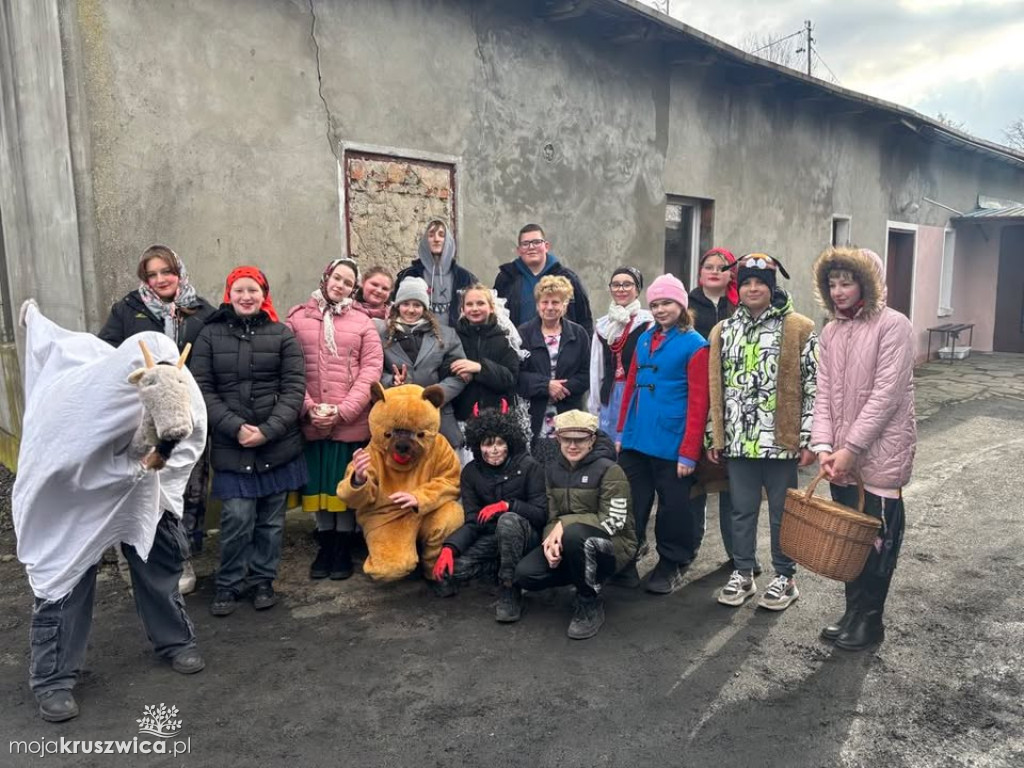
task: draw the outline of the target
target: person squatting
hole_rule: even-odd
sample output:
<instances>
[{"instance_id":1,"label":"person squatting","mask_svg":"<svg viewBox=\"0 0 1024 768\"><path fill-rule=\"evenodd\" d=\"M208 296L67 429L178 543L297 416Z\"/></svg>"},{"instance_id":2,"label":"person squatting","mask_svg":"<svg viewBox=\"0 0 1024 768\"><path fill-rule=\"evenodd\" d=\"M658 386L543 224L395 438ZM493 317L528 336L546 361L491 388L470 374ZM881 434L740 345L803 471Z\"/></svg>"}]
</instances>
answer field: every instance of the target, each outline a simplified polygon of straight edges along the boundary
<instances>
[{"instance_id":1,"label":"person squatting","mask_svg":"<svg viewBox=\"0 0 1024 768\"><path fill-rule=\"evenodd\" d=\"M512 624L524 616L524 593L571 585L575 597L567 634L578 641L596 636L605 621L605 586L612 583L666 596L683 587L704 540L706 496L718 493L721 539L732 572L715 594L718 603L736 609L758 594L757 532L762 492L767 496L772 574L756 605L781 612L799 598L795 564L779 546L785 492L797 486L797 468L818 462L836 500L855 506L858 481L865 487L865 512L884 521L883 533L860 578L846 585L846 611L820 635L840 649L861 651L883 640L882 615L905 529L902 490L910 478L915 446L912 331L908 319L886 306L882 260L869 249L830 246L814 262L814 287L829 319L819 335L779 281L790 276L779 259L760 252L738 257L720 247L704 253L693 290L668 273L646 286L641 271L626 264L610 272L607 313L595 320L580 278L554 255L540 225L527 223L519 232L516 259L501 265L492 290L458 264L457 242L445 221L431 220L410 266L397 275L341 257L323 268L308 299L279 319L264 271L243 265L229 273L218 309L195 294L181 259L166 245L147 248L138 263L139 286L114 305L101 335L110 351L89 347L107 370L133 371L138 333L157 340L162 362L183 351L177 370L203 398L194 405L192 441L166 444L167 469L147 467L149 452L117 468L122 475L150 474L164 487L145 524L128 536L102 527L125 499L112 492L99 499L93 539L124 548L140 613L158 654L184 675L204 668L181 596L195 587L189 552L201 544L207 476L222 505L220 559L211 614L226 618L246 599L259 611L273 608L288 494L296 491L315 520L317 551L308 578L346 580L355 572L353 553L365 543L364 575L385 582L420 572L439 597L453 597L473 579L498 586L495 620ZM79 714L72 692L84 656L100 549L74 555L46 545L38 489L53 478L45 463L22 459L14 501L20 553L37 596L32 625L31 685L43 720L58 722ZM90 347L85 333L65 337L47 326L29 339ZM47 420L29 408L23 452ZM653 547L658 561L642 581L636 564ZM46 390L46 369L34 373L33 388ZM126 404L130 389L110 380Z\"/></svg>"}]
</instances>

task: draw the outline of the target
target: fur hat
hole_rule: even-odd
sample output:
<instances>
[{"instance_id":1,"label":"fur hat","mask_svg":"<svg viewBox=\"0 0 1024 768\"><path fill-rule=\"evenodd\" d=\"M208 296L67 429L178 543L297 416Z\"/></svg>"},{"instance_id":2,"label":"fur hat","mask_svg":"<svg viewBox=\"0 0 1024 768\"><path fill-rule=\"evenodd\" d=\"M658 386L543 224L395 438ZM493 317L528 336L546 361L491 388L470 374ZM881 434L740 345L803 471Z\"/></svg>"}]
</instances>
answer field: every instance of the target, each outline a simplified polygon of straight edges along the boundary
<instances>
[{"instance_id":1,"label":"fur hat","mask_svg":"<svg viewBox=\"0 0 1024 768\"><path fill-rule=\"evenodd\" d=\"M555 429L558 436L573 437L589 437L595 435L598 429L598 418L592 414L579 410L570 410L557 415L554 420Z\"/></svg>"},{"instance_id":2,"label":"fur hat","mask_svg":"<svg viewBox=\"0 0 1024 768\"><path fill-rule=\"evenodd\" d=\"M681 305L685 311L688 307L688 295L684 284L669 272L656 278L647 289L646 294L648 305L660 300L671 300Z\"/></svg>"},{"instance_id":3,"label":"fur hat","mask_svg":"<svg viewBox=\"0 0 1024 768\"><path fill-rule=\"evenodd\" d=\"M429 309L430 305L428 290L426 281L420 277L408 276L402 280L398 287L395 298L394 304L398 305L406 301L414 300L420 302L425 308Z\"/></svg>"}]
</instances>

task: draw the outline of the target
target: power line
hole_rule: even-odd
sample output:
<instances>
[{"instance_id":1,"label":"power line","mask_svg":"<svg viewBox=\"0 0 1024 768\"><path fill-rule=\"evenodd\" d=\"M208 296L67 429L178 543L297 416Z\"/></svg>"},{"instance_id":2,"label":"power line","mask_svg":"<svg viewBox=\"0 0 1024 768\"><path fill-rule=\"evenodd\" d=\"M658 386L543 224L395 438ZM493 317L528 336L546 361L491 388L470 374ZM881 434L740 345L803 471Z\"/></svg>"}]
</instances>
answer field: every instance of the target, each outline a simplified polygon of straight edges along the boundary
<instances>
[{"instance_id":1,"label":"power line","mask_svg":"<svg viewBox=\"0 0 1024 768\"><path fill-rule=\"evenodd\" d=\"M762 51L793 37L805 34L805 30L801 29L794 33L770 42L763 46L749 53L756 54Z\"/></svg>"},{"instance_id":2,"label":"power line","mask_svg":"<svg viewBox=\"0 0 1024 768\"><path fill-rule=\"evenodd\" d=\"M841 84L839 79L820 55L816 49L812 52L817 59L828 71L831 75L836 84Z\"/></svg>"}]
</instances>

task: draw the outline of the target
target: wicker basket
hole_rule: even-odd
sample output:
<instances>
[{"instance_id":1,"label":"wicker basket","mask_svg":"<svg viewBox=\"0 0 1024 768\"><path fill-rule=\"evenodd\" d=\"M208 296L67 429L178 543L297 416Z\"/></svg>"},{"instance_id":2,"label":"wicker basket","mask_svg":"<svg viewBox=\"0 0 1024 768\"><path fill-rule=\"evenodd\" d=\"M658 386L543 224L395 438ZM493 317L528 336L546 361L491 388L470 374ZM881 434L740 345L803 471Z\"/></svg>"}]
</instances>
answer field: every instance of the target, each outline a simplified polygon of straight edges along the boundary
<instances>
[{"instance_id":1,"label":"wicker basket","mask_svg":"<svg viewBox=\"0 0 1024 768\"><path fill-rule=\"evenodd\" d=\"M853 581L862 571L881 524L880 520L864 513L864 486L858 482L860 512L831 500L814 496L814 490L825 474L821 472L805 490L789 489L786 496L784 513L781 526L780 543L783 552L802 566L820 575L843 582Z\"/></svg>"}]
</instances>

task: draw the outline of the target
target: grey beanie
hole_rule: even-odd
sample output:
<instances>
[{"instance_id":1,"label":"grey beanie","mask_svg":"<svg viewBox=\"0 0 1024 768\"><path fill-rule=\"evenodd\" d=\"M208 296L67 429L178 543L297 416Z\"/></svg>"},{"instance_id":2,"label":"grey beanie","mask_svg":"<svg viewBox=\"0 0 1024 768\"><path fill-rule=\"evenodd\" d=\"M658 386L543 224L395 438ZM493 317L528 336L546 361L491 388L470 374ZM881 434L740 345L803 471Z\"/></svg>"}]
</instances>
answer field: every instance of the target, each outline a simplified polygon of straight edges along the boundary
<instances>
[{"instance_id":1,"label":"grey beanie","mask_svg":"<svg viewBox=\"0 0 1024 768\"><path fill-rule=\"evenodd\" d=\"M405 301L415 300L420 302L424 308L429 309L430 305L427 284L425 280L419 277L409 276L402 280L398 287L395 298L395 304L398 305Z\"/></svg>"}]
</instances>

